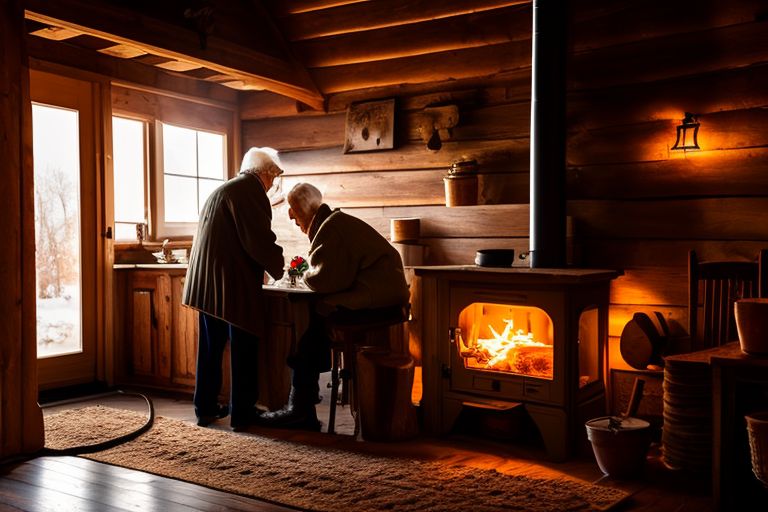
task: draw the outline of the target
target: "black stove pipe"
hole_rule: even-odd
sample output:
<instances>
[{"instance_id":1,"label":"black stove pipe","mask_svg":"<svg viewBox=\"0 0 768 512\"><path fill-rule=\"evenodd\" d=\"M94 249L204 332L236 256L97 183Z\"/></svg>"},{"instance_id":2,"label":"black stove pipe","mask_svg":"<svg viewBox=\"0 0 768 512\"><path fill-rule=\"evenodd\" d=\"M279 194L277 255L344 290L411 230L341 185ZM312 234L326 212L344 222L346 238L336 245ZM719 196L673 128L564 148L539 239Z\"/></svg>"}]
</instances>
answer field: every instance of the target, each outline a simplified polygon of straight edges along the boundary
<instances>
[{"instance_id":1,"label":"black stove pipe","mask_svg":"<svg viewBox=\"0 0 768 512\"><path fill-rule=\"evenodd\" d=\"M533 0L532 63L530 152L530 235L529 260L531 268L566 268L566 74L567 52L567 0Z\"/></svg>"}]
</instances>

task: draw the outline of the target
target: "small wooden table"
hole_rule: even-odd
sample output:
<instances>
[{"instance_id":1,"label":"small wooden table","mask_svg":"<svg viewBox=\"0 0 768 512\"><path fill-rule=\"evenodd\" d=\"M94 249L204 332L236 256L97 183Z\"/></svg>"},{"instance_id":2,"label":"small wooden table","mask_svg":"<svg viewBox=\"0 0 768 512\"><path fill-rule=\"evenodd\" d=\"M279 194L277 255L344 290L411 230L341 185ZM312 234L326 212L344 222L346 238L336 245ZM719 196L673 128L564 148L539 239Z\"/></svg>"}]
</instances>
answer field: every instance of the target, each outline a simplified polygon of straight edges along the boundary
<instances>
[{"instance_id":1,"label":"small wooden table","mask_svg":"<svg viewBox=\"0 0 768 512\"><path fill-rule=\"evenodd\" d=\"M266 343L262 345L259 358L260 385L262 392L260 402L271 410L279 409L286 404L291 384L286 358L294 351L301 336L308 327L310 308L319 294L306 287L288 287L271 284L263 286L265 298L266 328L265 337Z\"/></svg>"},{"instance_id":2,"label":"small wooden table","mask_svg":"<svg viewBox=\"0 0 768 512\"><path fill-rule=\"evenodd\" d=\"M714 443L712 473L713 495L714 504L718 510L746 510L755 504L768 504L768 492L752 473L751 458L744 415L759 411L768 410L768 358L760 358L747 355L738 350L729 350L715 355L711 359L713 378L713 437Z\"/></svg>"}]
</instances>

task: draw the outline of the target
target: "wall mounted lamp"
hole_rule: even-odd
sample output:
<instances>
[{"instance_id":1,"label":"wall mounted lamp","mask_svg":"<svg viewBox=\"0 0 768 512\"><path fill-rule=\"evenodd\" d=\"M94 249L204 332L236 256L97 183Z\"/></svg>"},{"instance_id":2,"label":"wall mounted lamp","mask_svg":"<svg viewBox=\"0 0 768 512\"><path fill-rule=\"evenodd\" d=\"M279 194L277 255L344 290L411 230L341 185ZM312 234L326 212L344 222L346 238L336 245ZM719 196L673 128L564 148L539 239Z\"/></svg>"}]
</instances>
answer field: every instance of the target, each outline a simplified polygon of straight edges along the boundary
<instances>
[{"instance_id":1,"label":"wall mounted lamp","mask_svg":"<svg viewBox=\"0 0 768 512\"><path fill-rule=\"evenodd\" d=\"M697 139L697 136L700 124L697 120L698 119L698 115L686 112L681 124L676 127L676 141L671 150L681 150L700 149Z\"/></svg>"}]
</instances>

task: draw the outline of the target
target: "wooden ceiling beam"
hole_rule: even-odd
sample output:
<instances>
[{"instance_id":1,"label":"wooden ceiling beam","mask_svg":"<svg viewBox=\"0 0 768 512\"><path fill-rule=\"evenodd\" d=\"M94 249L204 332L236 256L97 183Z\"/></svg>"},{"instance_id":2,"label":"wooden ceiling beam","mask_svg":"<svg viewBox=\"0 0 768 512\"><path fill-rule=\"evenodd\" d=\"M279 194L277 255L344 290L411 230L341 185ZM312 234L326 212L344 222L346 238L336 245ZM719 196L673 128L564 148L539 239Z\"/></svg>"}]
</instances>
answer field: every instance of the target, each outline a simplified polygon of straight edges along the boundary
<instances>
[{"instance_id":1,"label":"wooden ceiling beam","mask_svg":"<svg viewBox=\"0 0 768 512\"><path fill-rule=\"evenodd\" d=\"M365 2L369 0L292 0L288 1L282 0L265 0L265 3L269 5L270 10L279 16L315 11L354 3Z\"/></svg>"},{"instance_id":2,"label":"wooden ceiling beam","mask_svg":"<svg viewBox=\"0 0 768 512\"><path fill-rule=\"evenodd\" d=\"M530 39L532 26L532 11L530 5L519 5L464 15L454 16L411 24L300 41L293 43L297 54L305 65L310 68L349 64L412 56L448 50L455 50Z\"/></svg>"},{"instance_id":3,"label":"wooden ceiling beam","mask_svg":"<svg viewBox=\"0 0 768 512\"><path fill-rule=\"evenodd\" d=\"M239 95L236 91L213 82L191 78L187 78L182 75L168 73L151 65L143 64L136 60L116 58L67 44L52 41L33 35L27 35L27 46L31 67L44 71L57 72L60 66L78 69L83 73L91 73L98 78L128 83L166 91L184 96L198 97L230 104L237 103Z\"/></svg>"},{"instance_id":4,"label":"wooden ceiling beam","mask_svg":"<svg viewBox=\"0 0 768 512\"><path fill-rule=\"evenodd\" d=\"M117 43L137 46L153 54L180 61L198 64L248 84L288 96L319 110L323 109L323 96L312 83L307 81L305 75L291 63L214 36L208 37L206 48L201 48L199 34L192 30L101 2L86 2L82 0L61 0L54 2L39 0L26 0L25 18L78 31Z\"/></svg>"},{"instance_id":5,"label":"wooden ceiling beam","mask_svg":"<svg viewBox=\"0 0 768 512\"><path fill-rule=\"evenodd\" d=\"M322 10L288 16L281 25L284 36L291 42L295 41L402 25L459 15L517 5L530 4L532 0L442 0L438 2L431 0L369 0L371 1L342 5Z\"/></svg>"}]
</instances>

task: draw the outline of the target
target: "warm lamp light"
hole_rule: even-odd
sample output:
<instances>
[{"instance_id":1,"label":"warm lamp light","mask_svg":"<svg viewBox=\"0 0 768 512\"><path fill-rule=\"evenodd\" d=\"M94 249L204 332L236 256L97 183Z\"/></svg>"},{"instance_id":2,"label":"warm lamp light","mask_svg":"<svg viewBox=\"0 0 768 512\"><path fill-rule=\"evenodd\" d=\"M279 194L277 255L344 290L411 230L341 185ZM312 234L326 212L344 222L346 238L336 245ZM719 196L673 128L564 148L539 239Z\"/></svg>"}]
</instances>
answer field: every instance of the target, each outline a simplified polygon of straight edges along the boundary
<instances>
[{"instance_id":1,"label":"warm lamp light","mask_svg":"<svg viewBox=\"0 0 768 512\"><path fill-rule=\"evenodd\" d=\"M681 124L676 127L676 141L671 150L679 150L700 149L697 139L698 130L700 125L697 121L697 115L687 112L686 112Z\"/></svg>"}]
</instances>

